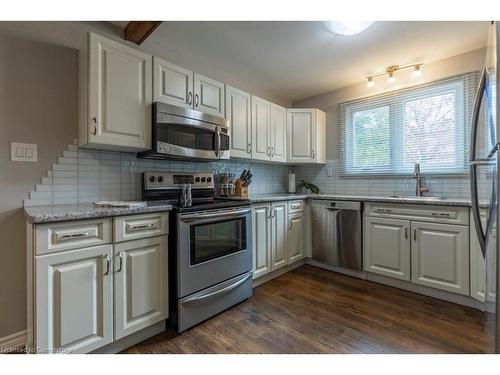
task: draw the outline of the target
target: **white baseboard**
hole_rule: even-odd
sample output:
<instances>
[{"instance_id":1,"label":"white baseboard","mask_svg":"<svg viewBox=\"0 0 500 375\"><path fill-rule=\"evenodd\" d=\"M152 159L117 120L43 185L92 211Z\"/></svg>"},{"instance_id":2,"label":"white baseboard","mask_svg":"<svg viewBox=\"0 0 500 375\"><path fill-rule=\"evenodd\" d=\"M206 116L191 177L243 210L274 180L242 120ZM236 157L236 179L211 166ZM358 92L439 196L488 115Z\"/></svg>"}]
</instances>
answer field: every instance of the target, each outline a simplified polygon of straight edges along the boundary
<instances>
[{"instance_id":1,"label":"white baseboard","mask_svg":"<svg viewBox=\"0 0 500 375\"><path fill-rule=\"evenodd\" d=\"M5 337L0 338L0 353L7 353L26 346L27 335L27 331L23 330Z\"/></svg>"}]
</instances>

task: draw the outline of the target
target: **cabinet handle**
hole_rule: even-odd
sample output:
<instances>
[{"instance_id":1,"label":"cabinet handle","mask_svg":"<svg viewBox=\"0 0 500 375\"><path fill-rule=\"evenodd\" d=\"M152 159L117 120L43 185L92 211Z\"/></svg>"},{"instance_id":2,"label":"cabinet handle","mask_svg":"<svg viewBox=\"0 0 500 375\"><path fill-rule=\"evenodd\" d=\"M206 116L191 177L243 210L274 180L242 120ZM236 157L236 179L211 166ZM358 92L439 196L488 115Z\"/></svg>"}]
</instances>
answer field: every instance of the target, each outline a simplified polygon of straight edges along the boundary
<instances>
[{"instance_id":1,"label":"cabinet handle","mask_svg":"<svg viewBox=\"0 0 500 375\"><path fill-rule=\"evenodd\" d=\"M138 225L129 225L128 223L128 231L131 232L143 230L156 228L154 223L150 224Z\"/></svg>"},{"instance_id":2,"label":"cabinet handle","mask_svg":"<svg viewBox=\"0 0 500 375\"><path fill-rule=\"evenodd\" d=\"M198 107L199 103L199 95L197 94L195 94L195 107Z\"/></svg>"},{"instance_id":3,"label":"cabinet handle","mask_svg":"<svg viewBox=\"0 0 500 375\"><path fill-rule=\"evenodd\" d=\"M104 257L104 259L106 262L106 273L105 271L104 276L109 275L110 271L110 260L108 255L107 253Z\"/></svg>"},{"instance_id":4,"label":"cabinet handle","mask_svg":"<svg viewBox=\"0 0 500 375\"><path fill-rule=\"evenodd\" d=\"M417 239L417 232L415 227L414 229L413 236L415 242Z\"/></svg>"},{"instance_id":5,"label":"cabinet handle","mask_svg":"<svg viewBox=\"0 0 500 375\"><path fill-rule=\"evenodd\" d=\"M86 233L80 233L70 234L60 235L56 234L56 240L60 240L58 241L65 240L78 238L80 239L89 237L93 234L89 232L84 232Z\"/></svg>"},{"instance_id":6,"label":"cabinet handle","mask_svg":"<svg viewBox=\"0 0 500 375\"><path fill-rule=\"evenodd\" d=\"M272 153L271 157L274 157L275 156L275 152L274 147L271 147L271 153Z\"/></svg>"},{"instance_id":7,"label":"cabinet handle","mask_svg":"<svg viewBox=\"0 0 500 375\"><path fill-rule=\"evenodd\" d=\"M248 143L247 152L248 153L250 154L251 152L251 143Z\"/></svg>"},{"instance_id":8,"label":"cabinet handle","mask_svg":"<svg viewBox=\"0 0 500 375\"><path fill-rule=\"evenodd\" d=\"M406 227L404 228L405 232L405 239L408 239L408 227Z\"/></svg>"},{"instance_id":9,"label":"cabinet handle","mask_svg":"<svg viewBox=\"0 0 500 375\"><path fill-rule=\"evenodd\" d=\"M97 134L97 122L96 117L93 117L92 120L93 125L92 126L92 134L95 135Z\"/></svg>"},{"instance_id":10,"label":"cabinet handle","mask_svg":"<svg viewBox=\"0 0 500 375\"><path fill-rule=\"evenodd\" d=\"M292 223L293 225L292 220L289 220L289 228L287 229L291 230L292 228Z\"/></svg>"},{"instance_id":11,"label":"cabinet handle","mask_svg":"<svg viewBox=\"0 0 500 375\"><path fill-rule=\"evenodd\" d=\"M312 159L316 158L315 157L315 149L312 149Z\"/></svg>"},{"instance_id":12,"label":"cabinet handle","mask_svg":"<svg viewBox=\"0 0 500 375\"><path fill-rule=\"evenodd\" d=\"M192 105L193 100L193 96L192 92L189 92L188 95L188 104L191 105Z\"/></svg>"},{"instance_id":13,"label":"cabinet handle","mask_svg":"<svg viewBox=\"0 0 500 375\"><path fill-rule=\"evenodd\" d=\"M116 272L118 273L122 271L123 261L123 255L121 250L118 254L119 260L119 267L117 271Z\"/></svg>"}]
</instances>

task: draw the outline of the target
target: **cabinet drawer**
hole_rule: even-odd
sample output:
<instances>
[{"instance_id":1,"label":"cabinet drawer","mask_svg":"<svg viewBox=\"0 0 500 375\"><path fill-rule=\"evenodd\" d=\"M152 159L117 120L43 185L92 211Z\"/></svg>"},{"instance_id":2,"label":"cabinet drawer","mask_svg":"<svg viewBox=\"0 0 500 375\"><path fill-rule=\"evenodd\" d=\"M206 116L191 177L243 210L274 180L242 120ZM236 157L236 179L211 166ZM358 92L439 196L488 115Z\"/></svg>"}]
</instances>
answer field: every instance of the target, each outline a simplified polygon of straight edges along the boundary
<instances>
[{"instance_id":1,"label":"cabinet drawer","mask_svg":"<svg viewBox=\"0 0 500 375\"><path fill-rule=\"evenodd\" d=\"M302 212L304 208L304 201L302 200L298 200L296 201L289 201L288 204L288 213L291 213Z\"/></svg>"},{"instance_id":2,"label":"cabinet drawer","mask_svg":"<svg viewBox=\"0 0 500 375\"><path fill-rule=\"evenodd\" d=\"M111 243L111 218L104 219L88 220L75 221L60 223L53 223L37 225L35 231L36 254L39 255L74 249L107 244Z\"/></svg>"},{"instance_id":3,"label":"cabinet drawer","mask_svg":"<svg viewBox=\"0 0 500 375\"><path fill-rule=\"evenodd\" d=\"M428 221L440 223L445 223L463 225L469 225L469 207L445 206L426 205L414 204L403 204L381 203L367 203L365 206L365 216L382 217L416 220L421 221Z\"/></svg>"},{"instance_id":4,"label":"cabinet drawer","mask_svg":"<svg viewBox=\"0 0 500 375\"><path fill-rule=\"evenodd\" d=\"M130 216L118 217L114 219L114 242L120 242L168 234L168 213L159 213L157 214L135 215Z\"/></svg>"}]
</instances>

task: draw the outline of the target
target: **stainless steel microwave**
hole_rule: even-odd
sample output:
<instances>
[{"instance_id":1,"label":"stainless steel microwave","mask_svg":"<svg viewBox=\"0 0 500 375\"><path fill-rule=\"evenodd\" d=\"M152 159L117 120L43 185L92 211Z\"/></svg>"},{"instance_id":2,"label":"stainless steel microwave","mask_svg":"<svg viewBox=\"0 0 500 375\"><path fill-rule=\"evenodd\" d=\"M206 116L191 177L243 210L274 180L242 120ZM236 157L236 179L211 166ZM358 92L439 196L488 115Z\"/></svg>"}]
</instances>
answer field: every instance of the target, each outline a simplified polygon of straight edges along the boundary
<instances>
[{"instance_id":1,"label":"stainless steel microwave","mask_svg":"<svg viewBox=\"0 0 500 375\"><path fill-rule=\"evenodd\" d=\"M153 106L152 137L152 150L141 152L138 156L142 158L155 159L179 159L208 160L229 159L230 153L230 130L226 119L190 109L180 107L159 102L154 102Z\"/></svg>"}]
</instances>

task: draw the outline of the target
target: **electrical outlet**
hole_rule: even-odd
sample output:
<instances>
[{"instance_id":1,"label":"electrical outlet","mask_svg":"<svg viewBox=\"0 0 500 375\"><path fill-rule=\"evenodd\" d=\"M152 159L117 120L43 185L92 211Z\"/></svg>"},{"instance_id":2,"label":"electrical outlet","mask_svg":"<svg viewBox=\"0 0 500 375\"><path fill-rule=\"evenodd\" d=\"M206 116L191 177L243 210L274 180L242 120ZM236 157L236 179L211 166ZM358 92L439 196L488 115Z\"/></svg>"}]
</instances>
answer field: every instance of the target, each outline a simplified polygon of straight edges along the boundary
<instances>
[{"instance_id":1,"label":"electrical outlet","mask_svg":"<svg viewBox=\"0 0 500 375\"><path fill-rule=\"evenodd\" d=\"M37 162L37 144L33 144L21 143L11 142L11 161L35 162Z\"/></svg>"}]
</instances>

